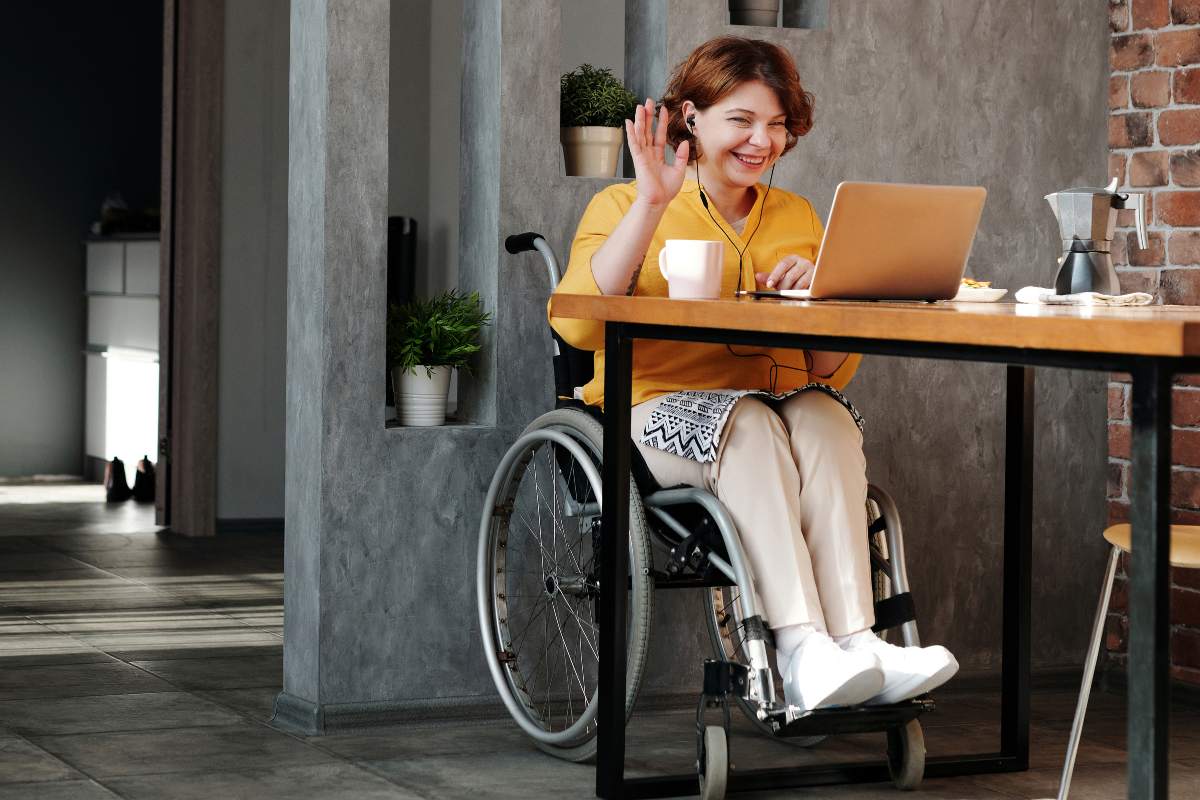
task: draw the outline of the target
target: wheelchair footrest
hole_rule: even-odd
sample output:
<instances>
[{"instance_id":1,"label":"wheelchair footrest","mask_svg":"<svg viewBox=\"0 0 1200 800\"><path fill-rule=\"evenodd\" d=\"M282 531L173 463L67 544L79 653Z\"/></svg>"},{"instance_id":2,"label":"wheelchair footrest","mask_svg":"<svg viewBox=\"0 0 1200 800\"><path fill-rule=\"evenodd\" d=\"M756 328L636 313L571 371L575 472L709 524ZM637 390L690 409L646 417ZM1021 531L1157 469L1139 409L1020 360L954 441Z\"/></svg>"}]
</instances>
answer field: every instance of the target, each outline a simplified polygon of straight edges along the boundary
<instances>
[{"instance_id":1,"label":"wheelchair footrest","mask_svg":"<svg viewBox=\"0 0 1200 800\"><path fill-rule=\"evenodd\" d=\"M926 712L934 710L935 702L927 696L885 706L859 706L848 708L819 709L807 713L785 725L786 712L778 712L770 715L770 721L780 723L775 735L781 737L806 736L884 731L902 725Z\"/></svg>"}]
</instances>

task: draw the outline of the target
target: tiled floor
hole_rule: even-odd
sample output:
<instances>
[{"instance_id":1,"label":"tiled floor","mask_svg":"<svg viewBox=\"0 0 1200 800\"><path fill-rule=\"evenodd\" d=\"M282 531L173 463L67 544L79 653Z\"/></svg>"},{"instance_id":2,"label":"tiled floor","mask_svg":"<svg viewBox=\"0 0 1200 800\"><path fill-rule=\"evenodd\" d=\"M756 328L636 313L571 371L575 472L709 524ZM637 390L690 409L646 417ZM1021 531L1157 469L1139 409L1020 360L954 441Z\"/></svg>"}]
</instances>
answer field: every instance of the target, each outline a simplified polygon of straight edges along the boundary
<instances>
[{"instance_id":1,"label":"tiled floor","mask_svg":"<svg viewBox=\"0 0 1200 800\"><path fill-rule=\"evenodd\" d=\"M202 542L157 534L151 509L130 504L106 507L97 486L0 486L0 798L204 798L364 798L590 798L594 779L591 767L560 762L533 749L509 720L415 725L306 739L277 731L268 724L273 698L280 688L282 625L282 556L279 536L228 536ZM1074 689L1055 689L1034 694L1032 768L1026 773L926 781L919 792L901 796L888 784L759 793L755 798L1038 798L1054 796L1074 699ZM1124 797L1124 715L1121 697L1095 695L1071 797L1095 800ZM938 711L922 720L930 755L996 749L997 699L986 691L940 691ZM694 755L694 711L639 713L630 725L630 774L689 771ZM740 767L870 759L882 755L882 735L839 737L805 751L752 735L741 722L732 743L734 763ZM1200 711L1179 707L1173 718L1172 797L1200 797Z\"/></svg>"}]
</instances>

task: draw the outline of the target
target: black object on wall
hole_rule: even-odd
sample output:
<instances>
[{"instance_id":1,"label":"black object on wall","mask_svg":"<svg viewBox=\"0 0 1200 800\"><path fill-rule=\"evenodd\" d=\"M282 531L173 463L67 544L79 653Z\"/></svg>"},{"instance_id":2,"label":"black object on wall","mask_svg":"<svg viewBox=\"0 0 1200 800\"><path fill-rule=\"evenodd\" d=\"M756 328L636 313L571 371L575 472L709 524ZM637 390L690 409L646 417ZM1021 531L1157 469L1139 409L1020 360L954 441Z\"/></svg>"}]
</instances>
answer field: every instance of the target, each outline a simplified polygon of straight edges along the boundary
<instances>
[{"instance_id":1,"label":"black object on wall","mask_svg":"<svg viewBox=\"0 0 1200 800\"><path fill-rule=\"evenodd\" d=\"M387 264L387 294L389 304L403 304L413 299L415 286L417 231L417 222L414 218L403 216L390 216L388 221Z\"/></svg>"},{"instance_id":2,"label":"black object on wall","mask_svg":"<svg viewBox=\"0 0 1200 800\"><path fill-rule=\"evenodd\" d=\"M403 216L389 216L388 221L387 252L387 295L389 306L393 304L402 305L413 299L415 292L417 222L414 218ZM385 375L386 395L386 405L394 407L395 403L389 364Z\"/></svg>"}]
</instances>

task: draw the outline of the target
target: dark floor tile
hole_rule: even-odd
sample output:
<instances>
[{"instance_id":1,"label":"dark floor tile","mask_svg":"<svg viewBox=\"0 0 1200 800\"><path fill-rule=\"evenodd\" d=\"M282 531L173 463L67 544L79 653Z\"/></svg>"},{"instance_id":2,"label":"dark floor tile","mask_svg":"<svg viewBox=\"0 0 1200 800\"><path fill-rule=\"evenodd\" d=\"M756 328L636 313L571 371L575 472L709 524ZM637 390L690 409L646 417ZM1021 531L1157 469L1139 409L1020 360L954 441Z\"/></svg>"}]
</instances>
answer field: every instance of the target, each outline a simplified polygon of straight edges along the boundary
<instances>
[{"instance_id":1,"label":"dark floor tile","mask_svg":"<svg viewBox=\"0 0 1200 800\"><path fill-rule=\"evenodd\" d=\"M0 785L0 800L116 800L117 796L93 780L81 780L59 781L43 783L28 783Z\"/></svg>"},{"instance_id":2,"label":"dark floor tile","mask_svg":"<svg viewBox=\"0 0 1200 800\"><path fill-rule=\"evenodd\" d=\"M175 690L171 685L133 666L117 661L94 663L19 667L0 670L0 700L71 697L152 692L167 692Z\"/></svg>"},{"instance_id":3,"label":"dark floor tile","mask_svg":"<svg viewBox=\"0 0 1200 800\"><path fill-rule=\"evenodd\" d=\"M1069 729L1059 730L1039 723L1031 726L1031 742L1030 765L1034 768L1060 768L1064 762L1069 738ZM1086 729L1078 750L1076 760L1079 765L1108 764L1124 764L1127 757L1124 747L1114 747L1110 742L1087 734Z\"/></svg>"},{"instance_id":4,"label":"dark floor tile","mask_svg":"<svg viewBox=\"0 0 1200 800\"><path fill-rule=\"evenodd\" d=\"M53 551L17 552L0 552L0 581L33 580L37 579L52 580L66 580L90 573L98 573L95 567L90 566L84 562L65 553ZM24 575L26 573L38 573L34 576Z\"/></svg>"},{"instance_id":5,"label":"dark floor tile","mask_svg":"<svg viewBox=\"0 0 1200 800\"><path fill-rule=\"evenodd\" d=\"M1070 797L1091 800L1124 800L1127 796L1127 775L1125 764L1080 765L1075 769L1070 788ZM1006 793L1014 797L1031 798L1052 798L1056 796L1060 778L1060 769L1045 768L973 779L994 790ZM1173 798L1192 798L1200 796L1200 768L1172 763L1169 780L1169 796Z\"/></svg>"},{"instance_id":6,"label":"dark floor tile","mask_svg":"<svg viewBox=\"0 0 1200 800\"><path fill-rule=\"evenodd\" d=\"M217 728L195 728L133 732L31 737L31 741L96 779L125 776L191 772L209 772L215 774L236 770L250 771L336 760L327 753L265 726L246 723L236 726Z\"/></svg>"},{"instance_id":7,"label":"dark floor tile","mask_svg":"<svg viewBox=\"0 0 1200 800\"><path fill-rule=\"evenodd\" d=\"M530 739L510 720L477 723L449 722L401 725L370 732L335 734L309 738L307 742L318 748L351 760L383 760L442 755L462 755L487 752L528 752L534 749Z\"/></svg>"},{"instance_id":8,"label":"dark floor tile","mask_svg":"<svg viewBox=\"0 0 1200 800\"><path fill-rule=\"evenodd\" d=\"M882 783L820 787L816 790L807 790L815 797L843 800L918 800L1012 800L1012 796L995 791L970 779L955 778L924 781L915 791L899 793L891 783ZM748 800L782 800L805 796L793 790L747 795Z\"/></svg>"},{"instance_id":9,"label":"dark floor tile","mask_svg":"<svg viewBox=\"0 0 1200 800\"><path fill-rule=\"evenodd\" d=\"M448 755L363 762L367 767L420 797L430 800L443 800L447 798L488 798L492 800L526 800L530 798L557 797L587 798L595 795L595 774L593 766L570 763L553 758L537 751L513 751L501 753L482 753L471 755Z\"/></svg>"},{"instance_id":10,"label":"dark floor tile","mask_svg":"<svg viewBox=\"0 0 1200 800\"><path fill-rule=\"evenodd\" d=\"M188 774L160 775L110 779L107 783L126 800L160 800L165 797L174 800L258 800L262 798L286 798L293 800L418 800L424 796L406 790L367 770L348 763L329 763L258 770L240 769L217 773L210 771Z\"/></svg>"},{"instance_id":11,"label":"dark floor tile","mask_svg":"<svg viewBox=\"0 0 1200 800\"><path fill-rule=\"evenodd\" d=\"M269 723L274 713L274 702L281 689L273 687L263 688L208 691L196 691L197 695L224 706L251 719L263 723Z\"/></svg>"},{"instance_id":12,"label":"dark floor tile","mask_svg":"<svg viewBox=\"0 0 1200 800\"><path fill-rule=\"evenodd\" d=\"M79 649L58 651L34 650L15 655L6 653L0 647L0 671L18 667L43 666L117 662L118 660L103 652L80 644Z\"/></svg>"},{"instance_id":13,"label":"dark floor tile","mask_svg":"<svg viewBox=\"0 0 1200 800\"><path fill-rule=\"evenodd\" d=\"M79 772L40 748L23 739L10 736L1 736L0 741L0 784L54 781L84 778Z\"/></svg>"},{"instance_id":14,"label":"dark floor tile","mask_svg":"<svg viewBox=\"0 0 1200 800\"><path fill-rule=\"evenodd\" d=\"M131 663L183 689L233 689L263 687L275 687L278 691L282 686L282 651L278 650L269 654L234 658L217 658L135 661Z\"/></svg>"},{"instance_id":15,"label":"dark floor tile","mask_svg":"<svg viewBox=\"0 0 1200 800\"><path fill-rule=\"evenodd\" d=\"M27 553L52 552L52 550L42 542L40 537L30 537L13 532L2 507L0 507L0 553Z\"/></svg>"},{"instance_id":16,"label":"dark floor tile","mask_svg":"<svg viewBox=\"0 0 1200 800\"><path fill-rule=\"evenodd\" d=\"M184 692L152 692L142 693L63 698L46 698L0 701L0 724L18 734L30 736L146 730L153 729L235 725L241 722L240 716L220 705Z\"/></svg>"}]
</instances>

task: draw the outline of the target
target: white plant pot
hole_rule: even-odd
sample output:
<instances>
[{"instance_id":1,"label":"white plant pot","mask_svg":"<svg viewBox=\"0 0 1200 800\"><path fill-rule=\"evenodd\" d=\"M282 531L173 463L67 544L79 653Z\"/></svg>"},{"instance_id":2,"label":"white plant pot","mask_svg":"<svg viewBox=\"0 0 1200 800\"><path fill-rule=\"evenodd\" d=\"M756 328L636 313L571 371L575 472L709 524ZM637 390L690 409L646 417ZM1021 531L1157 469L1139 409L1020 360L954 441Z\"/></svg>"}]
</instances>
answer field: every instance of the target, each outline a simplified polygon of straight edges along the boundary
<instances>
[{"instance_id":1,"label":"white plant pot","mask_svg":"<svg viewBox=\"0 0 1200 800\"><path fill-rule=\"evenodd\" d=\"M438 426L444 424L448 390L453 368L448 366L431 367L431 374L427 373L426 366L417 366L414 372L407 372L399 368L392 368L393 388L397 404L399 419L403 426Z\"/></svg>"},{"instance_id":2,"label":"white plant pot","mask_svg":"<svg viewBox=\"0 0 1200 800\"><path fill-rule=\"evenodd\" d=\"M766 27L777 27L780 4L780 0L729 0L730 23L736 25L746 25Z\"/></svg>"},{"instance_id":3,"label":"white plant pot","mask_svg":"<svg viewBox=\"0 0 1200 800\"><path fill-rule=\"evenodd\" d=\"M623 129L600 126L560 127L560 136L563 147L566 175L571 176L598 177L614 177L617 170L623 138Z\"/></svg>"}]
</instances>

